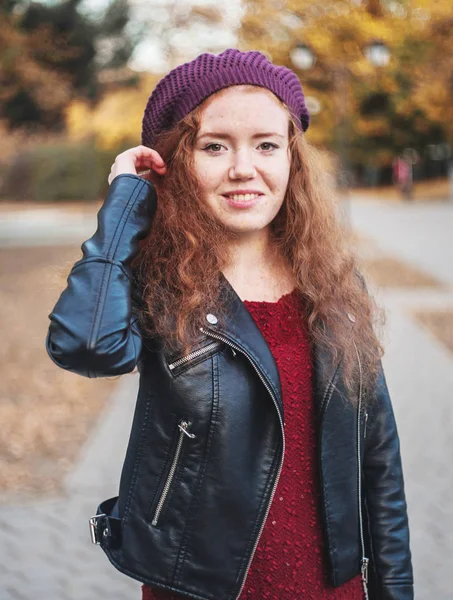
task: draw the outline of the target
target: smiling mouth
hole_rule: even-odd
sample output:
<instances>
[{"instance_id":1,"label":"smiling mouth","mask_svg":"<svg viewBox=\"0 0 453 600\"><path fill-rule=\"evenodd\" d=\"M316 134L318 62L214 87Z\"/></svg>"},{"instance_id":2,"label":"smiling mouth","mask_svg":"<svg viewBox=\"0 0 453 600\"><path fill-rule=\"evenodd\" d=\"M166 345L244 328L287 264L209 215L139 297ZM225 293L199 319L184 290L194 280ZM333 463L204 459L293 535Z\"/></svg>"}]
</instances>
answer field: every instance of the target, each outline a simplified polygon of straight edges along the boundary
<instances>
[{"instance_id":1,"label":"smiling mouth","mask_svg":"<svg viewBox=\"0 0 453 600\"><path fill-rule=\"evenodd\" d=\"M253 200L263 195L264 194L252 193L250 194L239 194L225 195L225 197L237 202L245 202Z\"/></svg>"}]
</instances>

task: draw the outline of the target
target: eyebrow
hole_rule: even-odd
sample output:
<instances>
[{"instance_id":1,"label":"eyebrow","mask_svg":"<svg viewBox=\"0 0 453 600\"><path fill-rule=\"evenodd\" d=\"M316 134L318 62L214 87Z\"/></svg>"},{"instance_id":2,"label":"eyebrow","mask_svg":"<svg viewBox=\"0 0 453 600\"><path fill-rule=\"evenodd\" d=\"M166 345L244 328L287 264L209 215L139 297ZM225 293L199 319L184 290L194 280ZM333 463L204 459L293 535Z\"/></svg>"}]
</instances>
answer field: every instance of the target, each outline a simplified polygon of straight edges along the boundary
<instances>
[{"instance_id":1,"label":"eyebrow","mask_svg":"<svg viewBox=\"0 0 453 600\"><path fill-rule=\"evenodd\" d=\"M229 134L220 132L206 132L200 135L198 139L201 139L205 137L212 137L220 139L230 139L234 137ZM266 138L271 137L278 137L284 140L284 136L275 132L265 132L261 133L253 134L252 139Z\"/></svg>"}]
</instances>

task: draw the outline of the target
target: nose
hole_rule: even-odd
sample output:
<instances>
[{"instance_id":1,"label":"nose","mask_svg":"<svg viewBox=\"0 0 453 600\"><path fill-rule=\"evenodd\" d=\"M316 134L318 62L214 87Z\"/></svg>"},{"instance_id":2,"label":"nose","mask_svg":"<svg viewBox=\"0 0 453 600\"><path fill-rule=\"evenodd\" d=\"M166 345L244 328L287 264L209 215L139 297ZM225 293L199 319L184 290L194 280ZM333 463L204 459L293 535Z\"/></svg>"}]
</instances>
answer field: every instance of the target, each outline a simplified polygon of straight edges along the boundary
<instances>
[{"instance_id":1,"label":"nose","mask_svg":"<svg viewBox=\"0 0 453 600\"><path fill-rule=\"evenodd\" d=\"M256 175L256 171L254 163L250 152L246 150L242 150L237 152L233 156L233 162L230 168L229 173L229 177L232 179L241 179L241 180L254 178Z\"/></svg>"}]
</instances>

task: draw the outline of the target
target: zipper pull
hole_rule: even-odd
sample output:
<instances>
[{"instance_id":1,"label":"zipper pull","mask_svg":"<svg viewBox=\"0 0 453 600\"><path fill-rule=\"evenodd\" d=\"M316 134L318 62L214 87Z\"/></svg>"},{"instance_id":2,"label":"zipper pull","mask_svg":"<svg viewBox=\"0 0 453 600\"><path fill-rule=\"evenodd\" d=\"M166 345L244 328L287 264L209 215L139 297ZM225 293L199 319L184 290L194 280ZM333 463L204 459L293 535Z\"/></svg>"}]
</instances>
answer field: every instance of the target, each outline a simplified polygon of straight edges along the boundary
<instances>
[{"instance_id":1,"label":"zipper pull","mask_svg":"<svg viewBox=\"0 0 453 600\"><path fill-rule=\"evenodd\" d=\"M237 354L235 350L233 349L235 348L230 347L233 358L235 358Z\"/></svg>"},{"instance_id":2,"label":"zipper pull","mask_svg":"<svg viewBox=\"0 0 453 600\"><path fill-rule=\"evenodd\" d=\"M187 430L190 425L190 423L184 420L182 420L178 425L179 430L187 436L192 439L196 437L193 433L191 433Z\"/></svg>"},{"instance_id":3,"label":"zipper pull","mask_svg":"<svg viewBox=\"0 0 453 600\"><path fill-rule=\"evenodd\" d=\"M362 561L361 568L361 572L362 582L365 599L366 600L368 600L369 596L368 595L368 577L369 559L363 556Z\"/></svg>"},{"instance_id":4,"label":"zipper pull","mask_svg":"<svg viewBox=\"0 0 453 600\"><path fill-rule=\"evenodd\" d=\"M364 423L364 438L366 438L367 428L368 416L368 412L365 412L364 418L365 416Z\"/></svg>"},{"instance_id":5,"label":"zipper pull","mask_svg":"<svg viewBox=\"0 0 453 600\"><path fill-rule=\"evenodd\" d=\"M368 575L369 563L369 559L365 557L362 558L361 573L364 584L368 584Z\"/></svg>"}]
</instances>

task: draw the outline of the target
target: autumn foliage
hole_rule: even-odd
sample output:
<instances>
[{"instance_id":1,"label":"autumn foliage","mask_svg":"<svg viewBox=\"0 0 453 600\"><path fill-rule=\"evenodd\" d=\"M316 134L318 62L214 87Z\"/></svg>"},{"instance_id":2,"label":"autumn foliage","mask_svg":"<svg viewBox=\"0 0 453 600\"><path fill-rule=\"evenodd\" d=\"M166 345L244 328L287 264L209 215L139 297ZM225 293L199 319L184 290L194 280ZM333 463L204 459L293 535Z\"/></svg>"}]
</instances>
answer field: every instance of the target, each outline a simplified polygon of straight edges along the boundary
<instances>
[{"instance_id":1,"label":"autumn foliage","mask_svg":"<svg viewBox=\"0 0 453 600\"><path fill-rule=\"evenodd\" d=\"M311 143L340 155L343 163L354 171L390 169L393 159L407 148L413 148L423 161L431 145L453 146L453 11L451 0L337 0L243 0L241 10L237 15L237 48L265 52L275 63L290 67L300 76L306 96L321 109L313 112L308 138ZM54 6L31 3L27 13L3 7L0 11L0 132L5 140L0 170L18 148L30 145L37 134L36 123L48 134L67 137L70 144L90 144L101 152L114 153L117 149L140 142L141 118L148 98L163 73L138 73L125 66L133 48L123 34L127 21L127 0L111 0L111 8L101 27L85 22L75 8L78 2L63 0ZM142 11L149 37L157 37L171 66L192 58L195 51L217 52L225 49L209 43L203 49L197 32L211 28L220 41L222 29L231 29L234 20L225 6L198 4L196 0L184 7L177 0L173 0L157 11L154 0L147 0ZM291 60L292 49L302 44L309 47L317 60L309 70L298 70ZM378 40L391 51L387 66L374 66L368 58L366 48ZM93 46L94 34L97 38L96 48L103 48L107 40L115 51L99 71L100 60ZM72 33L65 36L54 24L69 13ZM29 6L24 0L11 0L3 6Z\"/></svg>"},{"instance_id":2,"label":"autumn foliage","mask_svg":"<svg viewBox=\"0 0 453 600\"><path fill-rule=\"evenodd\" d=\"M453 145L453 12L451 0L378 1L342 0L328 0L322 3L311 0L244 0L245 11L239 34L242 48L266 51L275 62L294 68L290 58L292 49L300 44L308 45L316 57L316 63L311 69L299 72L306 94L319 100L321 111L313 118L309 138L315 143L336 148L339 127L343 126L343 135L346 139L351 163L372 162L377 165L386 165L406 147L413 147L420 152L427 144L448 141ZM376 67L367 59L365 50L373 41L381 41L390 49L391 57L387 67Z\"/></svg>"}]
</instances>

